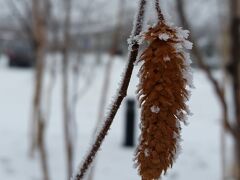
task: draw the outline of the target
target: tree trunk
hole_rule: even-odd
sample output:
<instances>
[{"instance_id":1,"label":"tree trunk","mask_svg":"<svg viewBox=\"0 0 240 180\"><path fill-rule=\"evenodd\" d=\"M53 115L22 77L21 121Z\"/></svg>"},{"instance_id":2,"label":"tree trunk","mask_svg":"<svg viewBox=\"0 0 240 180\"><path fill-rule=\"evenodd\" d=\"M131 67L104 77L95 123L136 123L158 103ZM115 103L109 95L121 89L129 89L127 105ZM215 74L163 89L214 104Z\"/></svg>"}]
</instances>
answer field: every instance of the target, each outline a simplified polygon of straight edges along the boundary
<instances>
[{"instance_id":1,"label":"tree trunk","mask_svg":"<svg viewBox=\"0 0 240 180\"><path fill-rule=\"evenodd\" d=\"M44 136L45 132L45 120L43 116L42 107L42 97L43 81L43 77L45 65L44 60L45 55L46 39L47 26L46 21L47 17L42 15L42 12L44 12L44 7L46 8L44 4L42 4L37 0L33 0L32 2L33 18L33 23L32 30L34 41L34 46L36 54L36 64L37 62L35 73L35 91L33 103L33 116L32 118L33 124L32 131L33 129L32 149L31 149L33 152L36 147L38 149L40 154L41 166L43 174L43 179L45 180L49 180L48 166L47 159L47 155L45 145L45 140Z\"/></svg>"},{"instance_id":2,"label":"tree trunk","mask_svg":"<svg viewBox=\"0 0 240 180\"><path fill-rule=\"evenodd\" d=\"M68 55L70 39L70 33L69 35L70 25L70 21L71 15L70 17L71 9L71 0L64 0L66 9L65 13L66 13L65 17L64 26L64 42L62 52L63 59L62 66L63 64L62 71L62 86L63 108L63 119L64 133L65 147L67 163L67 179L70 179L72 175L73 169L73 145L70 128L71 130L72 120L70 115L69 92L69 60Z\"/></svg>"},{"instance_id":3,"label":"tree trunk","mask_svg":"<svg viewBox=\"0 0 240 180\"><path fill-rule=\"evenodd\" d=\"M236 159L235 166L235 178L236 180L240 180L240 131L239 133L240 127L240 76L240 59L239 61L240 55L240 36L239 32L240 24L240 4L239 0L231 0L231 10L230 8L231 16L231 22L230 26L231 30L231 60L228 67L229 73L232 78L233 101L234 105L235 122L236 126L236 130L237 134L234 138L235 138L235 150L236 156L235 161Z\"/></svg>"}]
</instances>

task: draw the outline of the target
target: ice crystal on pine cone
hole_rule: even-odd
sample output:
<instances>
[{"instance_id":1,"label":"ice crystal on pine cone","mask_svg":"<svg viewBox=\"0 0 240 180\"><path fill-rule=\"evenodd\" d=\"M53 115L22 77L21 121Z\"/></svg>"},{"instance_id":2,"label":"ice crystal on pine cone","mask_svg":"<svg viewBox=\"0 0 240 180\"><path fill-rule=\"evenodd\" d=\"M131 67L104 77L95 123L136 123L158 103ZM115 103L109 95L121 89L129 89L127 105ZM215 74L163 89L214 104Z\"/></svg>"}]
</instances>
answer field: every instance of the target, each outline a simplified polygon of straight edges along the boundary
<instances>
[{"instance_id":1,"label":"ice crystal on pine cone","mask_svg":"<svg viewBox=\"0 0 240 180\"><path fill-rule=\"evenodd\" d=\"M185 49L190 49L192 45L187 39L189 32L180 28L175 28L165 23L160 23L155 26L150 28L144 35L145 41L148 41L148 46L142 54L139 61L142 63L139 73L140 82L138 86L137 94L141 110L141 130L140 143L136 152L136 164L143 180L154 180L160 178L161 174L166 172L169 167L171 167L179 151L180 130L181 130L180 121L184 122L189 112L186 101L189 97L189 92L188 87L192 87L192 82L190 66L190 60L189 56L185 51Z\"/></svg>"}]
</instances>

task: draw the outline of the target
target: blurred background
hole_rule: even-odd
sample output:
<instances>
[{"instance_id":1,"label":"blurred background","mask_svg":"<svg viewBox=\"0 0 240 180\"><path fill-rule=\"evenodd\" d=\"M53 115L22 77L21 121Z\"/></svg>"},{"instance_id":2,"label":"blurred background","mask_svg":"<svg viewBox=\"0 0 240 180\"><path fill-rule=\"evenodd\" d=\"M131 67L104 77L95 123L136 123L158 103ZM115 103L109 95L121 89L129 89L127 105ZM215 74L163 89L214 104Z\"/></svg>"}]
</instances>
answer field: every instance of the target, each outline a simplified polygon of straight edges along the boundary
<instances>
[{"instance_id":1,"label":"blurred background","mask_svg":"<svg viewBox=\"0 0 240 180\"><path fill-rule=\"evenodd\" d=\"M139 4L139 0L91 0L0 0L0 147L0 180L68 180L76 169L87 152L94 138L96 130L103 121L119 85L128 57L128 45L127 40L131 34L134 18ZM191 31L190 40L195 44L191 54L195 88L192 92L192 96L188 104L193 114L189 119L189 125L182 128L182 151L173 167L162 179L171 180L240 180L240 47L240 0L161 0L160 4L166 20ZM139 110L136 99L135 92L138 82L137 73L140 66L135 66L127 96L118 112L111 129L91 169L87 174L86 180L139 180L138 171L134 167L134 154L140 132L139 127ZM156 14L153 6L154 1L149 0L144 25L144 29L157 22Z\"/></svg>"}]
</instances>

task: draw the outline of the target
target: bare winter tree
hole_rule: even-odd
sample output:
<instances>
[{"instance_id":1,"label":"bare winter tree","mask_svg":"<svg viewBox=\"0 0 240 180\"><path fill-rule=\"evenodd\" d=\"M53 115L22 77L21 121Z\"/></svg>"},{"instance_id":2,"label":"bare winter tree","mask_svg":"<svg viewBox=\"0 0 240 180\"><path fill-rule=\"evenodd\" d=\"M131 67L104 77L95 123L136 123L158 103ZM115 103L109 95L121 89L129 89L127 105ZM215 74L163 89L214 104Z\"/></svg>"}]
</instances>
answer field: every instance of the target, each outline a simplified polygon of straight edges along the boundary
<instances>
[{"instance_id":1,"label":"bare winter tree","mask_svg":"<svg viewBox=\"0 0 240 180\"><path fill-rule=\"evenodd\" d=\"M73 171L73 157L74 149L73 144L72 132L74 128L71 116L69 97L69 57L70 37L71 14L71 7L72 1L70 0L64 0L65 11L64 32L64 41L62 49L63 62L62 63L62 83L63 111L63 118L64 134L65 144L66 150L65 148L66 153L67 163L67 179L70 179L71 176Z\"/></svg>"},{"instance_id":2,"label":"bare winter tree","mask_svg":"<svg viewBox=\"0 0 240 180\"><path fill-rule=\"evenodd\" d=\"M125 72L122 83L117 94L116 98L113 103L109 113L104 122L104 124L100 131L99 131L93 144L89 152L83 162L78 172L75 176L75 180L80 180L84 178L86 172L90 166L98 151L102 143L105 138L110 127L119 108L124 98L126 97L129 84L133 70L134 64L138 55L139 48L139 44L135 41L133 41L132 44L127 67L125 71ZM135 37L135 36L139 35L142 30L143 20L145 12L145 10L146 0L140 0L139 9L137 17L135 24L132 35Z\"/></svg>"},{"instance_id":3,"label":"bare winter tree","mask_svg":"<svg viewBox=\"0 0 240 180\"><path fill-rule=\"evenodd\" d=\"M240 98L239 73L240 71L239 64L240 50L239 52L240 42L239 28L240 24L240 2L237 0L231 0L230 2L231 8L230 13L231 11L231 25L230 29L231 29L230 33L231 39L231 60L227 68L232 80L233 88L233 97L235 113L235 121L232 123L230 123L229 112L230 107L228 105L226 97L224 93L223 88L220 84L214 77L209 66L206 64L197 42L194 37L194 35L191 35L191 40L194 44L193 49L193 53L196 58L198 64L200 68L204 71L212 85L222 108L222 112L223 124L224 128L231 134L234 139L236 147L236 169L234 175L234 179L239 180L240 178L240 148L240 135L239 131L240 127ZM184 11L184 0L177 0L177 7L179 15L180 20L184 28L191 30L191 28ZM223 168L223 179L225 179L225 173ZM223 160L223 164L225 163Z\"/></svg>"},{"instance_id":4,"label":"bare winter tree","mask_svg":"<svg viewBox=\"0 0 240 180\"><path fill-rule=\"evenodd\" d=\"M33 105L33 132L32 151L36 148L39 150L44 178L44 180L48 180L49 176L47 158L45 143L45 130L46 120L43 113L42 108L42 98L43 80L43 76L45 65L45 61L47 37L47 17L42 14L48 15L46 11L49 5L47 2L49 1L43 1L33 0L32 3L33 20L32 25L33 35L35 42L36 57L35 91Z\"/></svg>"},{"instance_id":5,"label":"bare winter tree","mask_svg":"<svg viewBox=\"0 0 240 180\"><path fill-rule=\"evenodd\" d=\"M36 62L35 73L35 81L33 101L33 109L30 130L31 128L31 155L36 150L38 150L40 155L41 166L43 173L43 179L48 180L49 178L48 165L47 160L47 156L45 144L45 123L46 119L43 112L42 105L43 76L45 65L45 59L47 39L47 21L50 11L50 1L48 0L41 1L33 0L31 1L25 0L21 2L24 10L26 11L24 15L18 8L15 1L11 0L7 2L13 13L20 25L21 31L26 37L33 49L34 58ZM27 17L32 17L32 20Z\"/></svg>"},{"instance_id":6,"label":"bare winter tree","mask_svg":"<svg viewBox=\"0 0 240 180\"><path fill-rule=\"evenodd\" d=\"M112 39L112 43L109 53L110 56L107 62L104 76L104 80L103 84L102 89L100 100L98 115L98 120L96 124L96 126L94 130L93 136L95 139L97 127L100 125L104 117L104 112L106 104L108 92L110 84L110 80L111 76L112 68L114 57L116 54L118 50L119 40L120 34L121 36L121 31L122 19L124 15L124 8L125 0L119 0L119 11L117 15L117 22L116 26ZM95 164L91 167L91 169L89 175L88 180L93 180L93 179Z\"/></svg>"}]
</instances>

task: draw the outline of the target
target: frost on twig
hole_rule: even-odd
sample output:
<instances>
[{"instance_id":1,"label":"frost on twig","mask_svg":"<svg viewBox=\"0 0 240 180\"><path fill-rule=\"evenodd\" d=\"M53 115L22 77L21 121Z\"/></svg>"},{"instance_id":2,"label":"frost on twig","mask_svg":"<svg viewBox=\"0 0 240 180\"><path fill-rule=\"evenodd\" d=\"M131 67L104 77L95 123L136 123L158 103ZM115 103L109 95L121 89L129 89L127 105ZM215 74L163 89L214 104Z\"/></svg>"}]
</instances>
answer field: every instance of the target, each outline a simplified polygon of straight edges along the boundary
<instances>
[{"instance_id":1,"label":"frost on twig","mask_svg":"<svg viewBox=\"0 0 240 180\"><path fill-rule=\"evenodd\" d=\"M134 65L135 62L138 54L139 46L136 42L132 44L132 48L129 55L128 65L127 65L123 79L115 100L114 101L104 123L97 135L96 139L90 149L90 150L87 155L74 177L74 180L80 180L84 178L84 176L92 163L107 133L120 106L123 99L125 98L131 77ZM145 11L146 0L140 0L139 10L138 13L135 25L133 31L133 36L137 36L141 33Z\"/></svg>"}]
</instances>

